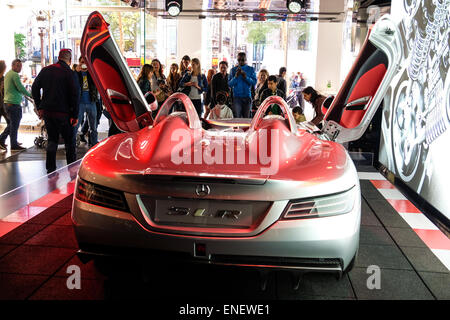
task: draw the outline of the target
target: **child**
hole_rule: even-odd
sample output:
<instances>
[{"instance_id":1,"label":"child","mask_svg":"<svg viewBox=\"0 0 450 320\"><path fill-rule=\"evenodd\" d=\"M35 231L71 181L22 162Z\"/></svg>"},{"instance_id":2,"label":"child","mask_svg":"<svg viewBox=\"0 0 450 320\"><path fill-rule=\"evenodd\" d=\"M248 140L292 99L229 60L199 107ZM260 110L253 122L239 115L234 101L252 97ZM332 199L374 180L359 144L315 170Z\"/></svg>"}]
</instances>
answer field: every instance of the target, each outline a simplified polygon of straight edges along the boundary
<instances>
[{"instance_id":1,"label":"child","mask_svg":"<svg viewBox=\"0 0 450 320\"><path fill-rule=\"evenodd\" d=\"M301 122L307 121L306 120L306 118L303 112L302 108L297 106L298 107L294 107L292 111L297 124Z\"/></svg>"},{"instance_id":2,"label":"child","mask_svg":"<svg viewBox=\"0 0 450 320\"><path fill-rule=\"evenodd\" d=\"M231 119L233 118L233 114L231 109L226 105L227 100L227 96L226 93L219 91L216 96L216 100L217 104L216 105L211 111L209 115L209 119L215 120L222 119Z\"/></svg>"}]
</instances>

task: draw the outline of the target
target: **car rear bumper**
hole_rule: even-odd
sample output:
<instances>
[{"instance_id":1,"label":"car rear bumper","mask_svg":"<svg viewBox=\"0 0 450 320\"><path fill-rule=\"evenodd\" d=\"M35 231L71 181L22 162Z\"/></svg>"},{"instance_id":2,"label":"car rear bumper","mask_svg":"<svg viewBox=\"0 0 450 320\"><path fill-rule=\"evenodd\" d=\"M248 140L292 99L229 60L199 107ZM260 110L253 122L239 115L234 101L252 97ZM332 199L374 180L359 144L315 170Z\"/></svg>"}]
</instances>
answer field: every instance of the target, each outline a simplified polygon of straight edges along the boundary
<instances>
[{"instance_id":1,"label":"car rear bumper","mask_svg":"<svg viewBox=\"0 0 450 320\"><path fill-rule=\"evenodd\" d=\"M360 203L359 196L352 211L342 215L319 218L292 220L279 220L262 232L254 236L246 237L216 237L185 235L165 233L145 229L131 214L89 204L75 198L73 207L72 216L76 237L80 246L81 253L91 255L136 255L137 251L141 255L150 255L154 252L164 252L176 257L201 263L285 269L328 271L332 272L345 270L357 252L359 241L360 219ZM198 250L199 246L204 247L201 255Z\"/></svg>"}]
</instances>

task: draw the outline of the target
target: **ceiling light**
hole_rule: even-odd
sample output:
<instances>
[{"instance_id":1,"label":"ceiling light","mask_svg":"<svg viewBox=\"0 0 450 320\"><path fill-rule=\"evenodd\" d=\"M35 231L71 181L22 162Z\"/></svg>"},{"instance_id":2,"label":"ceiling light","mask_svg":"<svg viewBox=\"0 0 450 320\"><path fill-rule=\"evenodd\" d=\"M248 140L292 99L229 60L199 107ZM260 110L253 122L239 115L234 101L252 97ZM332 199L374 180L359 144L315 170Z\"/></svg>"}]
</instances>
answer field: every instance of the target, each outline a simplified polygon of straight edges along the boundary
<instances>
[{"instance_id":1,"label":"ceiling light","mask_svg":"<svg viewBox=\"0 0 450 320\"><path fill-rule=\"evenodd\" d=\"M166 0L166 10L170 16L177 16L181 13L182 9L182 0Z\"/></svg>"},{"instance_id":2,"label":"ceiling light","mask_svg":"<svg viewBox=\"0 0 450 320\"><path fill-rule=\"evenodd\" d=\"M287 7L290 12L296 14L300 12L303 6L303 1L297 0L288 0L287 3Z\"/></svg>"}]
</instances>

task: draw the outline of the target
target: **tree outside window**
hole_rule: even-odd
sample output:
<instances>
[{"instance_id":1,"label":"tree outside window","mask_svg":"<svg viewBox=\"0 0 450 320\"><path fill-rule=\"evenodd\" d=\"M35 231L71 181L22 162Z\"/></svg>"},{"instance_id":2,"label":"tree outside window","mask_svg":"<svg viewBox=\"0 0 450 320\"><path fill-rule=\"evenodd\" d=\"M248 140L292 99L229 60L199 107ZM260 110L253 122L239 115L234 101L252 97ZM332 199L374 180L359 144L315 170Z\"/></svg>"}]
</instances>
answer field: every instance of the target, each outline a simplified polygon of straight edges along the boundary
<instances>
[{"instance_id":1,"label":"tree outside window","mask_svg":"<svg viewBox=\"0 0 450 320\"><path fill-rule=\"evenodd\" d=\"M26 37L24 34L20 33L14 33L15 49L15 55L17 59L24 59L26 55L25 48L26 48L26 44L25 43Z\"/></svg>"}]
</instances>

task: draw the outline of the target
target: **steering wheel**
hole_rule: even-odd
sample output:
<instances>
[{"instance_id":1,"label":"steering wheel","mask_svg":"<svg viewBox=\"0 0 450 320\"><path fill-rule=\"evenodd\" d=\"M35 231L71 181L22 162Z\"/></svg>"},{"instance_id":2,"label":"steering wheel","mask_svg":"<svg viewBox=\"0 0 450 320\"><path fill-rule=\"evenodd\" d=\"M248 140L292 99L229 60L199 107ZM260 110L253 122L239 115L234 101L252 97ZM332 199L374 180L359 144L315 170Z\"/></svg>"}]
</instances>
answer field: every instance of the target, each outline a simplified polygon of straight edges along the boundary
<instances>
[{"instance_id":1,"label":"steering wheel","mask_svg":"<svg viewBox=\"0 0 450 320\"><path fill-rule=\"evenodd\" d=\"M154 127L165 118L169 113L171 109L173 104L178 101L182 102L185 108L190 128L193 129L201 129L202 127L201 123L196 110L192 102L187 95L180 92L176 92L169 97L164 103L158 113L156 117L154 123Z\"/></svg>"},{"instance_id":2,"label":"steering wheel","mask_svg":"<svg viewBox=\"0 0 450 320\"><path fill-rule=\"evenodd\" d=\"M284 118L288 121L290 130L293 135L297 132L296 126L296 122L290 109L284 99L278 96L270 96L265 99L259 107L255 115L252 120L249 131L252 131L257 129L260 122L264 117L267 110L272 104L277 104L281 109L283 113Z\"/></svg>"}]
</instances>

